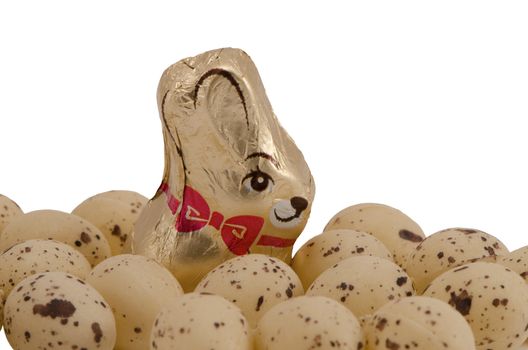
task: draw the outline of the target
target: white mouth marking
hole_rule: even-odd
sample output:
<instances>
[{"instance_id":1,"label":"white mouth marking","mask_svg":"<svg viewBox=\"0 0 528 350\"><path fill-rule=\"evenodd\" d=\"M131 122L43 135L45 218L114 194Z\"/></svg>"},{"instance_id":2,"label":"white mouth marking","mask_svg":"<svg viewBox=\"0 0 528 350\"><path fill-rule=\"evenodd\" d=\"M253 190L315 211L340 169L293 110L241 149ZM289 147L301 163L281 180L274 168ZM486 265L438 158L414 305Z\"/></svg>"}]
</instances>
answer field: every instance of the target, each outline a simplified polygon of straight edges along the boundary
<instances>
[{"instance_id":1,"label":"white mouth marking","mask_svg":"<svg viewBox=\"0 0 528 350\"><path fill-rule=\"evenodd\" d=\"M296 218L298 217L295 215L291 216L287 218L282 218L277 214L276 210L274 210L275 218L281 222L288 222Z\"/></svg>"},{"instance_id":2,"label":"white mouth marking","mask_svg":"<svg viewBox=\"0 0 528 350\"><path fill-rule=\"evenodd\" d=\"M301 220L297 214L296 210L292 206L289 200L281 200L272 207L269 214L269 219L273 226L280 228L292 228L299 225L301 222Z\"/></svg>"}]
</instances>

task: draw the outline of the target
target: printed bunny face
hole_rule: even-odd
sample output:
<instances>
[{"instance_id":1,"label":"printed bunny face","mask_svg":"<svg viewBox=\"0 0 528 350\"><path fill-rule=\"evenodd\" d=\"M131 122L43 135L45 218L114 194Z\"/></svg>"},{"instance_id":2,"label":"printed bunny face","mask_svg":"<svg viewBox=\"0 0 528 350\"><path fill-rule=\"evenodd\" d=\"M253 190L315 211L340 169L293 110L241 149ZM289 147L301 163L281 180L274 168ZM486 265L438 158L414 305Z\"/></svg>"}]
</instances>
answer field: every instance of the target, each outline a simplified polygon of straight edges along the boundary
<instances>
[{"instance_id":1,"label":"printed bunny face","mask_svg":"<svg viewBox=\"0 0 528 350\"><path fill-rule=\"evenodd\" d=\"M315 192L314 182L309 169L300 151L276 119L255 66L247 54L238 49L219 49L177 62L164 72L158 88L158 104L163 125L166 158L164 179L160 188L143 213L136 227L133 250L156 258L172 269L177 277L187 279L181 263L196 265L213 265L233 256L251 253L265 253L289 261L293 244L306 224Z\"/></svg>"}]
</instances>

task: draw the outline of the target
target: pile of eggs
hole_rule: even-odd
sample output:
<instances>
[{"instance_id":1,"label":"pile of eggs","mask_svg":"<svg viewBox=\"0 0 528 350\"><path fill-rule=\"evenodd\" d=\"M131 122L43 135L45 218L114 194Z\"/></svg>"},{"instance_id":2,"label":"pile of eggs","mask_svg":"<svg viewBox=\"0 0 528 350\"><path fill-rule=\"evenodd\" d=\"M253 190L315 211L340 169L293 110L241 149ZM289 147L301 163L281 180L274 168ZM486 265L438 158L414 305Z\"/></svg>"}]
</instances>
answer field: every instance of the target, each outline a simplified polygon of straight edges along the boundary
<instances>
[{"instance_id":1,"label":"pile of eggs","mask_svg":"<svg viewBox=\"0 0 528 350\"><path fill-rule=\"evenodd\" d=\"M140 194L129 191L109 191L83 201L71 214L47 209L24 214L12 200L0 194L0 317L9 343L15 350L88 349L111 350L225 349L236 350L310 349L393 350L417 349L438 350L491 350L520 349L528 334L528 247L511 252L495 237L476 229L450 228L425 237L421 228L410 218L396 209L380 204L359 204L344 209L331 219L322 233L309 240L297 251L290 264L273 257L257 254L236 257L221 264L209 272L191 293L184 293L180 284L169 271L153 260L137 255L128 254L133 226L147 200Z\"/></svg>"}]
</instances>

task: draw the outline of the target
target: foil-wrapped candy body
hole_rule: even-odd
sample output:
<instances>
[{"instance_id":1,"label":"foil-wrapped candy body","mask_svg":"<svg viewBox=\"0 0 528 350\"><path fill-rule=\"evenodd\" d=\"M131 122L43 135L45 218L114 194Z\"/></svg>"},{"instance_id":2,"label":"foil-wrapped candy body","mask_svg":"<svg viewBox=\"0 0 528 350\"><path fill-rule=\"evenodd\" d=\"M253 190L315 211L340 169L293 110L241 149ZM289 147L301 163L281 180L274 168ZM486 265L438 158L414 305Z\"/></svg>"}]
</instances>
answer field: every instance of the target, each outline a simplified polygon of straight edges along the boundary
<instances>
[{"instance_id":1,"label":"foil-wrapped candy body","mask_svg":"<svg viewBox=\"0 0 528 350\"><path fill-rule=\"evenodd\" d=\"M314 181L302 154L275 117L256 68L249 56L242 50L228 48L207 52L192 58L185 59L169 67L161 77L157 95L165 146L165 170L161 186L145 208L136 224L132 246L133 252L154 258L171 270L187 291L192 290L204 275L218 264L237 255L252 253L268 254L290 262L292 246L306 224L315 192Z\"/></svg>"}]
</instances>

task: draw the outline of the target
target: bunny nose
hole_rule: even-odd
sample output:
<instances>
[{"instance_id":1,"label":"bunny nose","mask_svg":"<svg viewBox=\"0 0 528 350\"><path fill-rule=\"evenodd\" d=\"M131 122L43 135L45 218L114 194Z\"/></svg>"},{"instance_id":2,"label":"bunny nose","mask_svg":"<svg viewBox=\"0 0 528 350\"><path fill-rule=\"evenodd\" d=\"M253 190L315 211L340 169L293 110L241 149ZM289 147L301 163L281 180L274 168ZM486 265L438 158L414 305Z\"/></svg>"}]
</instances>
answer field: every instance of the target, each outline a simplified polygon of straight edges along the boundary
<instances>
[{"instance_id":1,"label":"bunny nose","mask_svg":"<svg viewBox=\"0 0 528 350\"><path fill-rule=\"evenodd\" d=\"M308 205L308 201L304 198L300 197L292 197L290 200L290 202L293 208L299 213L306 209Z\"/></svg>"}]
</instances>

